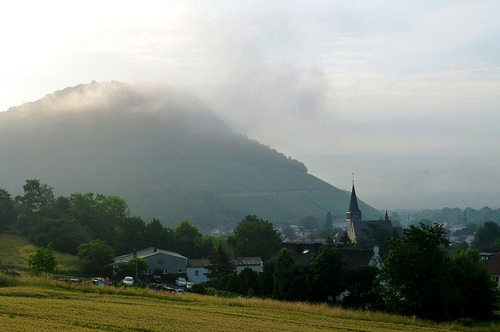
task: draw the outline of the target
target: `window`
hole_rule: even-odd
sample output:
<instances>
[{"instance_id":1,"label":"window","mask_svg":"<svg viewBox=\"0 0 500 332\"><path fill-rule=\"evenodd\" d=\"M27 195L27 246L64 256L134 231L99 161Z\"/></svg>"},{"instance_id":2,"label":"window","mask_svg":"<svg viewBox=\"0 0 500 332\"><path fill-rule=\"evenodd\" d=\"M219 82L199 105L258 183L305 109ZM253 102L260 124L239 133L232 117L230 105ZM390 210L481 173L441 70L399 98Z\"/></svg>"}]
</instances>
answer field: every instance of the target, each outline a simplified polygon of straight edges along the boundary
<instances>
[{"instance_id":1,"label":"window","mask_svg":"<svg viewBox=\"0 0 500 332\"><path fill-rule=\"evenodd\" d=\"M164 269L163 272L163 274L168 274L168 269Z\"/></svg>"},{"instance_id":2,"label":"window","mask_svg":"<svg viewBox=\"0 0 500 332\"><path fill-rule=\"evenodd\" d=\"M195 277L199 277L199 270L195 270L194 273Z\"/></svg>"}]
</instances>

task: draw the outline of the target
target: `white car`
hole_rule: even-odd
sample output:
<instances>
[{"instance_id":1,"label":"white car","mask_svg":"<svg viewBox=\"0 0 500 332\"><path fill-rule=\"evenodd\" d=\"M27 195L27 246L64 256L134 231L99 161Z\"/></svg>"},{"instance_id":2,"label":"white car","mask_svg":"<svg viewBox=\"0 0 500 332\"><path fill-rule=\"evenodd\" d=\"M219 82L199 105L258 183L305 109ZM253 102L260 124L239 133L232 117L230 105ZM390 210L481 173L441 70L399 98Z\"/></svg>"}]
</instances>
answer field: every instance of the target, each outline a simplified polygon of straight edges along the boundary
<instances>
[{"instance_id":1,"label":"white car","mask_svg":"<svg viewBox=\"0 0 500 332\"><path fill-rule=\"evenodd\" d=\"M123 282L124 282L126 286L132 286L134 283L134 278L130 276L126 276L123 280Z\"/></svg>"},{"instance_id":2,"label":"white car","mask_svg":"<svg viewBox=\"0 0 500 332\"><path fill-rule=\"evenodd\" d=\"M175 282L176 285L181 287L185 287L187 282L185 278L179 277L178 277Z\"/></svg>"}]
</instances>

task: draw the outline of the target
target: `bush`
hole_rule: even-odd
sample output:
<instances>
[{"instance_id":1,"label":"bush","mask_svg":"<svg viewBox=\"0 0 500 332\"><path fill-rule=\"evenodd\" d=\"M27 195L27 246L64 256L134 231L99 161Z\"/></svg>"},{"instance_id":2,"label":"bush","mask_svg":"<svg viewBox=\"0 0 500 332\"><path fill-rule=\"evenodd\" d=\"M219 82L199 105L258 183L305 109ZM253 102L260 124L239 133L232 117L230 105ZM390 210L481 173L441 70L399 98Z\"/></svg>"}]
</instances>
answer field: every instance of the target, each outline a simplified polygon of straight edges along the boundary
<instances>
[{"instance_id":1,"label":"bush","mask_svg":"<svg viewBox=\"0 0 500 332\"><path fill-rule=\"evenodd\" d=\"M191 290L194 293L201 294L205 294L205 286L203 284L199 283L195 284L193 284Z\"/></svg>"}]
</instances>

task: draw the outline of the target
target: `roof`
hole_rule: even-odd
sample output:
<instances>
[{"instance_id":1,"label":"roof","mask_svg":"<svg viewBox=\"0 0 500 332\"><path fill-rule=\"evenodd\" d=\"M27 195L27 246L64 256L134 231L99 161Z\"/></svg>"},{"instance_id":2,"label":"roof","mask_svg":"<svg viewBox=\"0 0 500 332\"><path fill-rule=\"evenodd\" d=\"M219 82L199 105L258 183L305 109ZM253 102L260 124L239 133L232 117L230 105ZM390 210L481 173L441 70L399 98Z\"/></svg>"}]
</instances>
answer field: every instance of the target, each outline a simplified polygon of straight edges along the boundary
<instances>
[{"instance_id":1,"label":"roof","mask_svg":"<svg viewBox=\"0 0 500 332\"><path fill-rule=\"evenodd\" d=\"M359 208L354 185L353 183L349 207L348 212L354 213L352 212L361 213L361 211Z\"/></svg>"},{"instance_id":2,"label":"roof","mask_svg":"<svg viewBox=\"0 0 500 332\"><path fill-rule=\"evenodd\" d=\"M493 275L500 275L500 253L497 253L490 262L487 266L488 271Z\"/></svg>"},{"instance_id":3,"label":"roof","mask_svg":"<svg viewBox=\"0 0 500 332\"><path fill-rule=\"evenodd\" d=\"M353 225L355 233L356 240L364 239L368 239L373 236L375 228L382 228L389 232L392 232L393 228L391 221L387 219L382 220L377 220L357 221L353 221Z\"/></svg>"},{"instance_id":4,"label":"roof","mask_svg":"<svg viewBox=\"0 0 500 332\"><path fill-rule=\"evenodd\" d=\"M288 243L282 245L289 250L296 265L307 265L323 244L319 243ZM343 260L347 269L355 269L364 266L368 266L374 255L373 249L339 249ZM276 260L279 255L279 253L272 257Z\"/></svg>"},{"instance_id":5,"label":"roof","mask_svg":"<svg viewBox=\"0 0 500 332\"><path fill-rule=\"evenodd\" d=\"M259 257L236 257L238 258L232 259L232 261L235 267L242 266L261 265L263 260ZM202 267L207 268L210 264L210 260L207 258L203 258L201 259L189 259L188 262L187 267Z\"/></svg>"},{"instance_id":6,"label":"roof","mask_svg":"<svg viewBox=\"0 0 500 332\"><path fill-rule=\"evenodd\" d=\"M340 249L342 258L344 262L347 269L352 270L357 269L357 268L370 265L370 263L374 255L374 251L371 249Z\"/></svg>"},{"instance_id":7,"label":"roof","mask_svg":"<svg viewBox=\"0 0 500 332\"><path fill-rule=\"evenodd\" d=\"M149 248L142 249L137 251L137 257L141 258L145 258L159 254L164 254L175 257L185 259L187 260L187 257L181 255L175 252L170 251L156 248L154 247L147 247ZM134 257L134 253L129 253L124 255L118 256L114 258L115 263L118 263L127 262Z\"/></svg>"}]
</instances>

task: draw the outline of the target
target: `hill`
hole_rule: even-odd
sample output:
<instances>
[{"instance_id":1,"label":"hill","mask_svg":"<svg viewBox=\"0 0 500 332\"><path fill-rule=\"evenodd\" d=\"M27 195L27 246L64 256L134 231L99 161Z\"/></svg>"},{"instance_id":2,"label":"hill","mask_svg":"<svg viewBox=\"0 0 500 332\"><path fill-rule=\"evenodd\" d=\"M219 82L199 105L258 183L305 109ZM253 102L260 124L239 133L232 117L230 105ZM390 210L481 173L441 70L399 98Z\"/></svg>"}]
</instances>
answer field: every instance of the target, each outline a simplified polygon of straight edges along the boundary
<instances>
[{"instance_id":1,"label":"hill","mask_svg":"<svg viewBox=\"0 0 500 332\"><path fill-rule=\"evenodd\" d=\"M26 272L28 271L28 262L30 256L36 253L36 247L26 239L18 236L0 233L0 267ZM68 254L60 253L56 252L55 255L58 262L58 271L66 273L73 273L80 270L80 264L78 257Z\"/></svg>"},{"instance_id":2,"label":"hill","mask_svg":"<svg viewBox=\"0 0 500 332\"><path fill-rule=\"evenodd\" d=\"M37 101L24 104L0 113L0 156L0 187L14 195L19 194L26 179L36 178L53 187L57 195L68 195L75 192L90 192L119 195L127 201L133 213L146 219L158 218L166 225L174 225L184 218L201 227L233 226L246 215L253 214L273 222L294 222L307 215L314 215L322 221L328 210L335 217L343 218L348 207L349 194L309 174L304 164L244 136L232 132L224 122L191 95L169 87L149 84L133 85L117 82L98 83L92 82L52 93ZM361 208L367 218L380 217L381 213L361 202Z\"/></svg>"}]
</instances>

